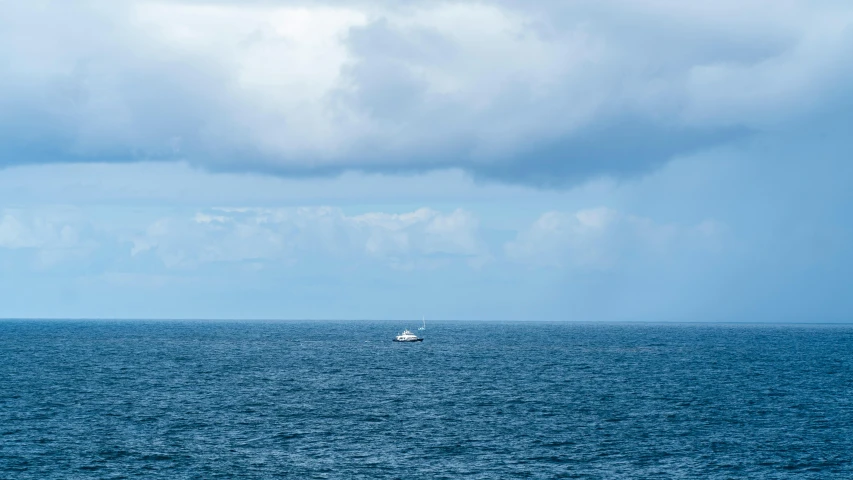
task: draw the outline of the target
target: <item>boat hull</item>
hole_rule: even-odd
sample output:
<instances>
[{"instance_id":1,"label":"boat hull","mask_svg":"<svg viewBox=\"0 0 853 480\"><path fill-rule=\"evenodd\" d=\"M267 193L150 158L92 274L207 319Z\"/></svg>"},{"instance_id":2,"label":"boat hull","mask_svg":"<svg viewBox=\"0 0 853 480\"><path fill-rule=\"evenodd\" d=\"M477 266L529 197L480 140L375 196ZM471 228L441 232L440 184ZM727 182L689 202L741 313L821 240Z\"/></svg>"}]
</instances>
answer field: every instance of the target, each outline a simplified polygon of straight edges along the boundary
<instances>
[{"instance_id":1,"label":"boat hull","mask_svg":"<svg viewBox=\"0 0 853 480\"><path fill-rule=\"evenodd\" d=\"M408 340L404 340L396 339L396 338L392 340L395 342L407 343L414 342L422 342L423 340L423 338L412 339Z\"/></svg>"}]
</instances>

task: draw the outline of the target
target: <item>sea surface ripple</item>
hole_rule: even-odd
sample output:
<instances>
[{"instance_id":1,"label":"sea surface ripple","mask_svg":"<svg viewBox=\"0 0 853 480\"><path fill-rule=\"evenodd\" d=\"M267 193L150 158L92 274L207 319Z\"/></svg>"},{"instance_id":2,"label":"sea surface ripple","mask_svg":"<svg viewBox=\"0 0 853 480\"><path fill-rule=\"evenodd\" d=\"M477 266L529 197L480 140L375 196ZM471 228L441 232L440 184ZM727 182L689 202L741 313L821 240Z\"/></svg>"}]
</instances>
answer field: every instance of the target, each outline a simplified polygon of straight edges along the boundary
<instances>
[{"instance_id":1,"label":"sea surface ripple","mask_svg":"<svg viewBox=\"0 0 853 480\"><path fill-rule=\"evenodd\" d=\"M491 323L431 322L420 344L392 343L393 335L420 322L291 322L0 321L0 479L84 478L428 478L432 479L553 478L853 478L853 326L827 326Z\"/></svg>"}]
</instances>

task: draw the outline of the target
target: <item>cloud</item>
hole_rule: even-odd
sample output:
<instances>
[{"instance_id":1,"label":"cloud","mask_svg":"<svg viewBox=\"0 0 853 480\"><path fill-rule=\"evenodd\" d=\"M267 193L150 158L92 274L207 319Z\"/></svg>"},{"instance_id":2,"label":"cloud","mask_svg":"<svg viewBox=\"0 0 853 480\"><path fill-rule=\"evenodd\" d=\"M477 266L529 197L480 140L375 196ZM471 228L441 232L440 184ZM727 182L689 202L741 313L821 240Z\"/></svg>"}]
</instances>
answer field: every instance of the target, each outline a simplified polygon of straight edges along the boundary
<instances>
[{"instance_id":1,"label":"cloud","mask_svg":"<svg viewBox=\"0 0 853 480\"><path fill-rule=\"evenodd\" d=\"M488 251L478 235L478 221L471 213L461 210L444 213L425 208L402 214L375 212L348 216L336 207L303 207L273 209L245 208L221 208L198 213L192 218L169 217L158 220L130 239L132 257L153 253L169 268L193 268L212 263L240 263L259 268L271 262L290 264L307 258L330 259L339 262L350 260L375 260L396 268L434 267L451 260L459 260L477 266L488 260Z\"/></svg>"},{"instance_id":2,"label":"cloud","mask_svg":"<svg viewBox=\"0 0 853 480\"><path fill-rule=\"evenodd\" d=\"M262 271L283 273L294 267L322 270L339 276L365 267L405 270L443 269L447 267L479 268L492 261L489 247L481 236L478 217L463 209L440 211L424 207L407 213L370 212L351 215L336 207L252 208L207 208L195 211L93 206L82 208L52 206L0 209L0 269L23 272L49 271L59 274L58 268L72 275L115 274L117 279L158 279L166 274L182 277L203 274L214 277Z\"/></svg>"},{"instance_id":3,"label":"cloud","mask_svg":"<svg viewBox=\"0 0 853 480\"><path fill-rule=\"evenodd\" d=\"M687 247L707 251L719 250L725 240L726 226L709 219L690 227L659 223L647 218L624 214L605 207L600 207L570 213L554 211L542 214L533 224L518 233L517 237L505 245L505 253L509 259L532 266L605 270L615 268L619 263L634 258L651 259L662 259Z\"/></svg>"},{"instance_id":4,"label":"cloud","mask_svg":"<svg viewBox=\"0 0 853 480\"><path fill-rule=\"evenodd\" d=\"M215 171L250 171L283 175L329 175L346 171L397 172L460 168L482 178L534 185L565 186L599 176L627 177L649 172L676 156L733 142L752 134L796 127L850 97L853 9L848 2L752 0L701 5L673 0L467 3L463 2L337 2L63 1L6 2L0 8L0 164L181 160Z\"/></svg>"},{"instance_id":5,"label":"cloud","mask_svg":"<svg viewBox=\"0 0 853 480\"><path fill-rule=\"evenodd\" d=\"M35 212L23 210L6 208L0 210L0 250L22 251L35 252L34 265L39 268L47 268L71 259L89 256L97 247L97 243L88 230L86 224L72 211Z\"/></svg>"}]
</instances>

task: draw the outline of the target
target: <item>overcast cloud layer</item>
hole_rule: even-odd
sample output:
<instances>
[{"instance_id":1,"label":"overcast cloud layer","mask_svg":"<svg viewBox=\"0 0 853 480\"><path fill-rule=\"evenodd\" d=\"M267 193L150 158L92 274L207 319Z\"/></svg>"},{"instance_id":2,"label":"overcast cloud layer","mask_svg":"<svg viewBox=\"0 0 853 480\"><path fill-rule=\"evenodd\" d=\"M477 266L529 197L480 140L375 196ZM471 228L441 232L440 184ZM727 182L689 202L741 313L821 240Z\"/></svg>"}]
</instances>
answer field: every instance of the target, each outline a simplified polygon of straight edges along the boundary
<instances>
[{"instance_id":1,"label":"overcast cloud layer","mask_svg":"<svg viewBox=\"0 0 853 480\"><path fill-rule=\"evenodd\" d=\"M458 167L480 177L537 185L571 185L596 176L628 177L653 170L672 158L769 133L783 133L817 116L844 115L853 87L853 5L845 1L745 0L702 3L671 0L540 2L316 2L88 1L0 2L0 165L96 161L183 160L208 169L295 175L335 174L348 170L399 172Z\"/></svg>"}]
</instances>

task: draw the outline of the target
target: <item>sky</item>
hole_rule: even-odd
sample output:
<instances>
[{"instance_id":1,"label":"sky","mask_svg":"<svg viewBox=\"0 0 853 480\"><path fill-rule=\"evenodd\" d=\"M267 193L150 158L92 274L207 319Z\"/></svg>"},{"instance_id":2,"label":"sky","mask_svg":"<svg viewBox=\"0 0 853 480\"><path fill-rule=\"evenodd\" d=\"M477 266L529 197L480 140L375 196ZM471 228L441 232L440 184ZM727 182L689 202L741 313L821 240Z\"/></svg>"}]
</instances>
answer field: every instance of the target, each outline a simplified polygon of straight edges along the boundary
<instances>
[{"instance_id":1,"label":"sky","mask_svg":"<svg viewBox=\"0 0 853 480\"><path fill-rule=\"evenodd\" d=\"M131 0L0 1L0 318L386 319L734 322L853 322L853 190L853 4L846 0L615 0L445 1Z\"/></svg>"}]
</instances>

